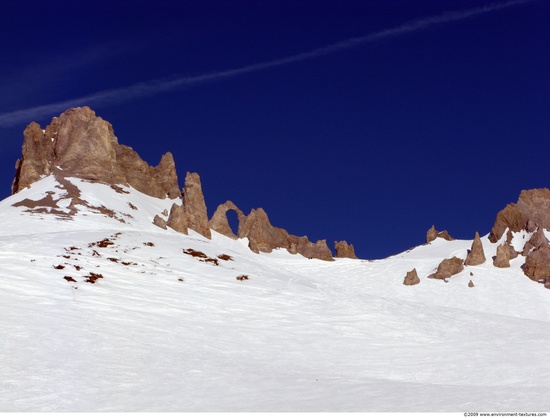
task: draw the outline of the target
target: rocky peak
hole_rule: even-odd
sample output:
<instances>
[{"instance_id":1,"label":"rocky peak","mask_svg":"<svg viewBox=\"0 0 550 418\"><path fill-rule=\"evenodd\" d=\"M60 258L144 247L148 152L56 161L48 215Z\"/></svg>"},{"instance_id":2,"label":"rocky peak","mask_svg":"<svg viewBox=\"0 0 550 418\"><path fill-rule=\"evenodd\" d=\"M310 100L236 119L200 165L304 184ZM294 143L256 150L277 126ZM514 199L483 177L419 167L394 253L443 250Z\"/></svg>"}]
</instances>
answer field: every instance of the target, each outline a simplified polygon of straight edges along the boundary
<instances>
[{"instance_id":1,"label":"rocky peak","mask_svg":"<svg viewBox=\"0 0 550 418\"><path fill-rule=\"evenodd\" d=\"M440 232L436 229L434 225L432 225L432 227L427 231L426 238L426 243L429 243L437 238L442 238L448 241L454 240L446 230Z\"/></svg>"},{"instance_id":2,"label":"rocky peak","mask_svg":"<svg viewBox=\"0 0 550 418\"><path fill-rule=\"evenodd\" d=\"M465 260L465 265L474 266L479 265L485 262L486 260L484 252L482 243L478 232L476 232L475 237L470 250Z\"/></svg>"},{"instance_id":3,"label":"rocky peak","mask_svg":"<svg viewBox=\"0 0 550 418\"><path fill-rule=\"evenodd\" d=\"M35 121L25 129L22 156L16 163L16 174L12 186L12 193L16 193L34 183L43 176L51 174L56 166L64 176L73 177L110 184L127 184L146 194L160 198L179 196L179 186L173 158L170 153L165 154L157 167L150 167L132 148L119 144L111 124L96 115L94 111L87 106L68 110L55 119L43 130Z\"/></svg>"}]
</instances>

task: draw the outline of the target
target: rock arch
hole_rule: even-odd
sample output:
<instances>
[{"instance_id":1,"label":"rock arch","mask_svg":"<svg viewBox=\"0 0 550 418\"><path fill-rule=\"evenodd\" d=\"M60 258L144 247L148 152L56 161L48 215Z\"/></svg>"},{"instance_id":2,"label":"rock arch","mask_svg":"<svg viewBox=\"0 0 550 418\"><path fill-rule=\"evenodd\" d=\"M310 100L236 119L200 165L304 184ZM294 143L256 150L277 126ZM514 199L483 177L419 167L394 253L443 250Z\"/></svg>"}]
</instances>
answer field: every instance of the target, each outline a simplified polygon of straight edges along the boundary
<instances>
[{"instance_id":1,"label":"rock arch","mask_svg":"<svg viewBox=\"0 0 550 418\"><path fill-rule=\"evenodd\" d=\"M240 232L243 224L246 219L246 215L231 201L229 200L224 203L218 206L211 219L209 222L209 228L221 234L234 239L237 239L238 234L240 237ZM239 224L237 234L236 236L230 226L227 216L227 211L234 211L237 215Z\"/></svg>"}]
</instances>

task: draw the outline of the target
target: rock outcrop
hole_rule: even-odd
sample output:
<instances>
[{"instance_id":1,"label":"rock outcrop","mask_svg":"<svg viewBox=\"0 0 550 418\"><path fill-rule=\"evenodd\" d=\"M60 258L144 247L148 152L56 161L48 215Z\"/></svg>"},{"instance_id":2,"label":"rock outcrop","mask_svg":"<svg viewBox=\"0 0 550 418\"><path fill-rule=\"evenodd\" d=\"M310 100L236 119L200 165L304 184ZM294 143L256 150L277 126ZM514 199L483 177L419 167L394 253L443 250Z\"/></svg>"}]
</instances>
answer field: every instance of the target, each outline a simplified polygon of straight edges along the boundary
<instances>
[{"instance_id":1,"label":"rock outcrop","mask_svg":"<svg viewBox=\"0 0 550 418\"><path fill-rule=\"evenodd\" d=\"M415 285L420 283L420 279L418 276L416 269L414 267L414 269L406 273L406 275L403 284L406 285L410 286Z\"/></svg>"},{"instance_id":2,"label":"rock outcrop","mask_svg":"<svg viewBox=\"0 0 550 418\"><path fill-rule=\"evenodd\" d=\"M185 185L182 191L183 199L183 206L187 219L188 227L194 230L207 238L211 239L211 232L208 223L208 215L199 175L196 173L187 172L185 180Z\"/></svg>"},{"instance_id":3,"label":"rock outcrop","mask_svg":"<svg viewBox=\"0 0 550 418\"><path fill-rule=\"evenodd\" d=\"M262 208L252 209L247 217L232 201L227 201L216 209L209 223L210 228L218 232L231 238L247 238L249 241L249 248L256 253L263 252L270 253L273 249L280 248L286 249L292 254L300 254L305 257L330 261L333 260L332 253L328 247L325 240L320 240L315 243L310 242L307 236L300 237L289 234L286 230L273 226L270 222L267 214ZM234 210L237 214L239 223L237 237L231 229L228 222L226 213L230 210Z\"/></svg>"},{"instance_id":4,"label":"rock outcrop","mask_svg":"<svg viewBox=\"0 0 550 418\"><path fill-rule=\"evenodd\" d=\"M426 243L429 243L437 238L442 238L448 241L454 240L446 230L440 232L436 229L434 225L432 225L432 227L427 231L426 238Z\"/></svg>"},{"instance_id":5,"label":"rock outcrop","mask_svg":"<svg viewBox=\"0 0 550 418\"><path fill-rule=\"evenodd\" d=\"M153 220L153 224L163 229L167 229L167 224L165 220L158 215L155 215L154 219Z\"/></svg>"},{"instance_id":6,"label":"rock outcrop","mask_svg":"<svg viewBox=\"0 0 550 418\"><path fill-rule=\"evenodd\" d=\"M90 181L108 184L115 190L123 190L117 184L129 185L141 192L157 198L181 199L181 204L174 203L169 213L163 213L163 217L157 214L151 222L164 230L168 227L185 234L191 229L210 239L212 229L231 238L248 238L250 250L257 252L269 252L276 248L284 248L294 254L298 253L306 257L333 261L332 254L324 239L313 243L306 237L291 236L286 230L272 226L264 209L253 209L247 217L230 200L219 207L209 222L199 174L187 172L184 188L180 191L173 157L170 152L163 155L157 167L151 167L130 147L119 144L111 124L96 115L94 111L85 106L68 110L55 119L44 129L34 122L25 128L22 156L16 163L16 173L12 186L12 192L16 193L47 175L54 174L59 183L66 177L75 177ZM353 247L344 241L337 244L337 256L356 258ZM234 210L238 215L239 225L237 235L232 231L227 218L228 210ZM57 210L55 201L40 202L52 206L51 210ZM75 198L73 204L79 203Z\"/></svg>"},{"instance_id":7,"label":"rock outcrop","mask_svg":"<svg viewBox=\"0 0 550 418\"><path fill-rule=\"evenodd\" d=\"M219 233L228 237L236 239L237 235L233 231L230 226L227 216L227 211L233 211L237 214L239 225L243 224L243 223L246 218L244 214L233 202L228 200L223 204L219 205L209 222L209 228Z\"/></svg>"},{"instance_id":8,"label":"rock outcrop","mask_svg":"<svg viewBox=\"0 0 550 418\"><path fill-rule=\"evenodd\" d=\"M524 268L524 274L532 280L543 283L546 288L550 288L550 246L544 245L529 253L526 257Z\"/></svg>"},{"instance_id":9,"label":"rock outcrop","mask_svg":"<svg viewBox=\"0 0 550 418\"><path fill-rule=\"evenodd\" d=\"M189 228L209 239L211 238L211 233L208 222L207 210L202 189L199 175L196 173L188 173L185 180L185 185L182 191L183 200L182 205L174 204L172 205L167 223L168 226L177 231L182 233L187 234Z\"/></svg>"},{"instance_id":10,"label":"rock outcrop","mask_svg":"<svg viewBox=\"0 0 550 418\"><path fill-rule=\"evenodd\" d=\"M542 228L538 228L536 232L530 237L530 239L526 242L522 251L522 255L527 256L532 250L550 244L544 233Z\"/></svg>"},{"instance_id":11,"label":"rock outcrop","mask_svg":"<svg viewBox=\"0 0 550 418\"><path fill-rule=\"evenodd\" d=\"M110 184L127 184L148 195L160 198L177 198L180 194L174 160L170 153L165 154L157 167L152 167L142 160L134 150L118 143L111 124L99 117L88 106L68 110L53 120L43 131L35 121L24 130L24 140L21 159L16 162L16 174L12 186L12 193L16 193L34 183L43 176L51 174L58 167L65 177L73 177Z\"/></svg>"},{"instance_id":12,"label":"rock outcrop","mask_svg":"<svg viewBox=\"0 0 550 418\"><path fill-rule=\"evenodd\" d=\"M496 256L493 260L493 264L495 267L504 268L510 267L510 260L516 258L518 254L510 244L506 243L497 246Z\"/></svg>"},{"instance_id":13,"label":"rock outcrop","mask_svg":"<svg viewBox=\"0 0 550 418\"><path fill-rule=\"evenodd\" d=\"M472 244L471 249L467 255L464 264L470 266L474 266L479 265L485 262L486 260L484 252L482 243L478 232L476 232L474 240Z\"/></svg>"},{"instance_id":14,"label":"rock outcrop","mask_svg":"<svg viewBox=\"0 0 550 418\"><path fill-rule=\"evenodd\" d=\"M444 259L439 265L436 272L428 276L428 278L432 278L445 280L456 274L461 272L464 268L464 260L456 256L449 259Z\"/></svg>"},{"instance_id":15,"label":"rock outcrop","mask_svg":"<svg viewBox=\"0 0 550 418\"><path fill-rule=\"evenodd\" d=\"M355 254L354 248L353 244L349 244L345 241L335 241L334 245L336 253L335 257L338 258L346 258L357 259L357 256Z\"/></svg>"},{"instance_id":16,"label":"rock outcrop","mask_svg":"<svg viewBox=\"0 0 550 418\"><path fill-rule=\"evenodd\" d=\"M507 228L511 231L516 232L523 230L530 232L534 232L536 227L550 230L550 190L546 188L523 190L520 194L517 204L511 203L498 213L493 227L489 236L489 240L494 243L498 241L503 235Z\"/></svg>"}]
</instances>

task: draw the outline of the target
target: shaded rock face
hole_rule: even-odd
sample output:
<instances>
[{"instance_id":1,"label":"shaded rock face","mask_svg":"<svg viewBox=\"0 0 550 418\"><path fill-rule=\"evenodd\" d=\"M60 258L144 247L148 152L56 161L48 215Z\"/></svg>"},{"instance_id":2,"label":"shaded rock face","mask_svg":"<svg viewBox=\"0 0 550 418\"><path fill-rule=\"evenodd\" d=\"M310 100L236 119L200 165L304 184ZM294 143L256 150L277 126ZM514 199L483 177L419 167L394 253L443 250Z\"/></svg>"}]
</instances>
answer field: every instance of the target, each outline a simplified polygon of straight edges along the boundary
<instances>
[{"instance_id":1,"label":"shaded rock face","mask_svg":"<svg viewBox=\"0 0 550 418\"><path fill-rule=\"evenodd\" d=\"M211 233L208 222L207 210L202 189L199 175L196 173L190 173L188 172L185 179L185 185L182 191L183 199L182 205L173 204L168 218L167 225L177 231L186 234L188 233L188 228L192 229L207 238L211 239Z\"/></svg>"},{"instance_id":2,"label":"shaded rock face","mask_svg":"<svg viewBox=\"0 0 550 418\"><path fill-rule=\"evenodd\" d=\"M24 130L24 140L21 159L16 162L16 174L12 186L12 193L16 193L32 184L43 176L51 174L57 166L65 177L74 177L110 184L128 184L143 193L160 198L174 198L180 195L174 160L170 153L164 154L158 167L152 167L142 160L136 152L129 147L119 144L111 124L96 116L95 112L88 107L82 107L68 110L53 120L43 131L37 123L32 123Z\"/></svg>"},{"instance_id":3,"label":"shaded rock face","mask_svg":"<svg viewBox=\"0 0 550 418\"><path fill-rule=\"evenodd\" d=\"M484 252L482 243L478 232L476 232L474 240L470 251L467 255L466 259L464 263L465 265L474 266L479 265L485 262L486 260Z\"/></svg>"},{"instance_id":4,"label":"shaded rock face","mask_svg":"<svg viewBox=\"0 0 550 418\"><path fill-rule=\"evenodd\" d=\"M244 214L233 202L228 200L223 204L219 205L209 222L209 228L219 233L228 237L236 239L237 237L231 228L227 216L227 212L232 211L236 212L238 217L239 225L243 224L243 223L246 218Z\"/></svg>"},{"instance_id":5,"label":"shaded rock face","mask_svg":"<svg viewBox=\"0 0 550 418\"><path fill-rule=\"evenodd\" d=\"M456 274L461 272L464 268L464 260L458 257L453 257L449 259L444 259L439 265L436 272L428 276L430 278L440 279L444 280Z\"/></svg>"},{"instance_id":6,"label":"shaded rock face","mask_svg":"<svg viewBox=\"0 0 550 418\"><path fill-rule=\"evenodd\" d=\"M334 245L335 247L336 254L336 258L346 258L357 259L357 256L355 255L354 248L353 244L349 244L345 241L335 241Z\"/></svg>"},{"instance_id":7,"label":"shaded rock face","mask_svg":"<svg viewBox=\"0 0 550 418\"><path fill-rule=\"evenodd\" d=\"M442 238L448 241L455 240L449 234L446 230L440 232L436 230L435 226L433 224L432 227L427 231L426 238L426 243L429 243L437 238Z\"/></svg>"},{"instance_id":8,"label":"shaded rock face","mask_svg":"<svg viewBox=\"0 0 550 418\"><path fill-rule=\"evenodd\" d=\"M495 267L504 268L510 267L510 260L515 258L519 255L510 244L506 243L498 246L496 252L496 256L493 261L493 264Z\"/></svg>"},{"instance_id":9,"label":"shaded rock face","mask_svg":"<svg viewBox=\"0 0 550 418\"><path fill-rule=\"evenodd\" d=\"M489 237L491 242L497 242L502 236L508 227L509 231L518 232L525 229L529 232L535 231L536 227L543 228L550 230L550 191L546 188L521 191L517 204L508 204L503 210L498 213Z\"/></svg>"},{"instance_id":10,"label":"shaded rock face","mask_svg":"<svg viewBox=\"0 0 550 418\"><path fill-rule=\"evenodd\" d=\"M418 276L416 269L412 269L414 270L407 272L406 276L403 283L405 285L415 285L420 283L420 279Z\"/></svg>"},{"instance_id":11,"label":"shaded rock face","mask_svg":"<svg viewBox=\"0 0 550 418\"><path fill-rule=\"evenodd\" d=\"M550 288L550 246L544 245L529 253L526 257L524 268L524 274L532 280L539 282L544 284L546 288Z\"/></svg>"}]
</instances>

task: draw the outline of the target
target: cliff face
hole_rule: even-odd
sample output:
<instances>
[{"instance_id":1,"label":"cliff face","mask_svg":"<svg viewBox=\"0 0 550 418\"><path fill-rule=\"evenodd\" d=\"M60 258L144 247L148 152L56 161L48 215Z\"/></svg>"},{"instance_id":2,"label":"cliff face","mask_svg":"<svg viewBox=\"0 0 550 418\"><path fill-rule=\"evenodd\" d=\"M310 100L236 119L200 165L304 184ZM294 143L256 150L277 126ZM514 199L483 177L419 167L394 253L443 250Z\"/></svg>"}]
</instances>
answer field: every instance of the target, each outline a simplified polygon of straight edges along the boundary
<instances>
[{"instance_id":1,"label":"cliff face","mask_svg":"<svg viewBox=\"0 0 550 418\"><path fill-rule=\"evenodd\" d=\"M119 144L111 124L99 117L88 106L68 110L55 119L43 130L35 121L25 129L22 156L16 163L16 175L12 185L12 193L16 193L43 177L57 170L67 177L75 177L110 184L127 184L144 193L154 197L163 198L167 197L174 198L180 195L174 160L170 153L165 154L157 167L151 167L130 147Z\"/></svg>"}]
</instances>

